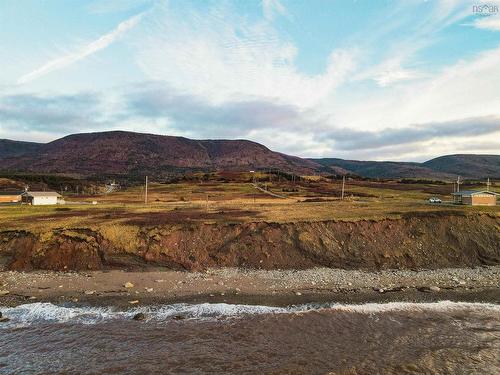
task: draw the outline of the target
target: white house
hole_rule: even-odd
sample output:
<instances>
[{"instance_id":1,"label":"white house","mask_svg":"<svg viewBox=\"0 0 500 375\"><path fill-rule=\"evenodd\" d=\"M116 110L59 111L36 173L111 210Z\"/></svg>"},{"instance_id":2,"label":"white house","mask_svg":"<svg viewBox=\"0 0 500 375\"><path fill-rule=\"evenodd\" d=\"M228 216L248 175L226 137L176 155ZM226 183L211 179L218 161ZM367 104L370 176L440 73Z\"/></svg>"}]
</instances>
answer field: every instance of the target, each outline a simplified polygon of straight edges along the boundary
<instances>
[{"instance_id":1,"label":"white house","mask_svg":"<svg viewBox=\"0 0 500 375\"><path fill-rule=\"evenodd\" d=\"M56 192L51 191L43 192L35 192L29 191L22 194L22 202L27 204L34 205L50 205L63 204L65 203L62 196Z\"/></svg>"}]
</instances>

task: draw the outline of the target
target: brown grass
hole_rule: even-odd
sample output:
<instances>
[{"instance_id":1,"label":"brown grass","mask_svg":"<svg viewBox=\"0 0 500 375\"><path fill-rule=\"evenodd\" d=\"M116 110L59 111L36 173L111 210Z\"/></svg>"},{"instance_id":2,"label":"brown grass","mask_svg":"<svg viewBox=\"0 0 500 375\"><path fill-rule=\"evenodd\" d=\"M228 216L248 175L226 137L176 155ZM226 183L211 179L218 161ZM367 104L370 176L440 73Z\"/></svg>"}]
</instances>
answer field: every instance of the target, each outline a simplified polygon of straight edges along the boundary
<instances>
[{"instance_id":1,"label":"brown grass","mask_svg":"<svg viewBox=\"0 0 500 375\"><path fill-rule=\"evenodd\" d=\"M64 210L56 206L0 206L0 230L26 230L41 232L57 228L95 228L125 249L132 250L136 245L133 240L139 228L165 224L199 222L221 222L268 221L272 222L376 219L395 218L414 213L431 212L482 212L499 215L500 207L457 206L452 204L430 205L426 200L433 195L449 201L451 197L447 191L452 189L451 185L385 183L361 181L348 181L346 185L346 200L338 199L341 182L312 181L297 183L270 183L269 187L271 191L288 196L288 199L276 199L258 191L250 183L206 183L152 184L149 191L149 205L144 204L143 191L138 187L101 196L69 198ZM284 187L298 189L298 192L287 193L282 191ZM80 204L75 203L97 200L99 205Z\"/></svg>"}]
</instances>

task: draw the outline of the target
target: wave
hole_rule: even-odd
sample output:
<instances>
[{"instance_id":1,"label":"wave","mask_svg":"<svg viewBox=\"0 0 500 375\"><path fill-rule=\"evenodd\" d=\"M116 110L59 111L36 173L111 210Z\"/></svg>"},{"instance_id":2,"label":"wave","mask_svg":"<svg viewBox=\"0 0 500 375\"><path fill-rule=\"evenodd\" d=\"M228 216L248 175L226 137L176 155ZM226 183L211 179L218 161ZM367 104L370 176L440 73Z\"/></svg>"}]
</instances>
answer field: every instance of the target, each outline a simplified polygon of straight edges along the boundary
<instances>
[{"instance_id":1,"label":"wave","mask_svg":"<svg viewBox=\"0 0 500 375\"><path fill-rule=\"evenodd\" d=\"M25 304L15 307L2 309L3 316L10 318L9 322L0 324L0 328L14 326L18 327L27 326L39 323L64 323L95 324L112 320L131 319L138 313L143 313L148 321L167 321L180 316L184 319L219 319L251 315L264 314L304 313L312 311L331 311L367 314L374 314L395 311L406 311L410 312L427 311L433 311L450 312L459 310L464 311L493 312L500 313L500 305L488 303L476 303L441 301L440 302L424 303L395 302L387 303L345 304L332 303L328 304L307 304L282 307L217 303L159 305L138 307L125 310L119 310L113 307L80 307L55 305L51 303L37 303Z\"/></svg>"}]
</instances>

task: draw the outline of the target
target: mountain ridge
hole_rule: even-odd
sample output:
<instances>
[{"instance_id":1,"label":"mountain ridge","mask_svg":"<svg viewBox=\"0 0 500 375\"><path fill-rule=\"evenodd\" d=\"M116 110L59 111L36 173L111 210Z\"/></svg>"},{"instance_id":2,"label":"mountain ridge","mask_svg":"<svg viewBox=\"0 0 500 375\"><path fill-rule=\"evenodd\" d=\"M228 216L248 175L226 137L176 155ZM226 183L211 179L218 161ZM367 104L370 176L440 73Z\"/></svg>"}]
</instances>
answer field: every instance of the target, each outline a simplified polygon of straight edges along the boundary
<instances>
[{"instance_id":1,"label":"mountain ridge","mask_svg":"<svg viewBox=\"0 0 500 375\"><path fill-rule=\"evenodd\" d=\"M271 151L265 146L253 141L241 140L196 140L180 137L119 131L74 134L41 145L35 153L30 152L12 157L3 158L2 162L4 170L50 173L72 173L87 175L104 172L110 174L134 174L147 173L160 175L166 173L194 170L215 170L219 169L238 170L274 168L302 174L312 173L319 166L309 160Z\"/></svg>"},{"instance_id":2,"label":"mountain ridge","mask_svg":"<svg viewBox=\"0 0 500 375\"><path fill-rule=\"evenodd\" d=\"M116 175L136 175L149 174L153 176L160 176L198 171L235 170L240 171L274 169L297 174L350 174L371 178L416 178L453 180L459 175L465 178L500 178L500 155L456 154L437 157L422 163L412 162L371 161L348 160L337 158L302 158L273 151L261 144L253 141L241 139L217 139L195 140L184 137L119 131L113 131L72 134L47 143L38 143L0 139L0 170L14 172L76 174L84 176L101 174Z\"/></svg>"},{"instance_id":3,"label":"mountain ridge","mask_svg":"<svg viewBox=\"0 0 500 375\"><path fill-rule=\"evenodd\" d=\"M486 178L500 178L500 155L480 154L453 154L436 157L422 163L414 162L370 161L347 160L336 158L313 158L309 159L328 168L337 167L342 168L350 173L370 178L417 178L454 180L459 176L463 178L471 179Z\"/></svg>"}]
</instances>

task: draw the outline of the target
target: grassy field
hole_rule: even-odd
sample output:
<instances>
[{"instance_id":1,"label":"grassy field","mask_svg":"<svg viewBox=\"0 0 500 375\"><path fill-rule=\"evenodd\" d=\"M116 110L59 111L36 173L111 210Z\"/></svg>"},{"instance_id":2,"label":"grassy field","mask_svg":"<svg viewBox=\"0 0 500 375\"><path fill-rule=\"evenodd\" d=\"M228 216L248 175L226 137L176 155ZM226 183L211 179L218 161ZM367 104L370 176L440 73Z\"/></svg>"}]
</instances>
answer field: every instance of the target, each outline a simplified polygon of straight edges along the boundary
<instances>
[{"instance_id":1,"label":"grassy field","mask_svg":"<svg viewBox=\"0 0 500 375\"><path fill-rule=\"evenodd\" d=\"M133 231L142 226L152 226L166 224L182 224L194 222L213 223L235 223L249 221L291 222L296 221L351 220L398 218L408 213L438 211L486 212L497 216L500 212L500 207L459 206L450 204L452 185L439 184L361 181L348 180L345 189L345 199L340 201L341 181L316 180L311 179L293 184L289 182L268 182L267 187L270 191L285 196L284 199L272 197L258 190L250 183L225 183L217 182L162 184L151 183L148 190L148 204L144 204L144 187L135 187L112 193L93 196L65 196L67 204L63 206L0 206L0 230L28 230L34 232L41 232L57 228L97 228L116 238L124 231ZM440 205L432 205L426 202L431 197L440 197L444 202ZM463 189L484 189L483 185L461 187ZM490 189L500 192L500 186L494 186ZM91 205L91 201L97 201L98 205Z\"/></svg>"}]
</instances>

